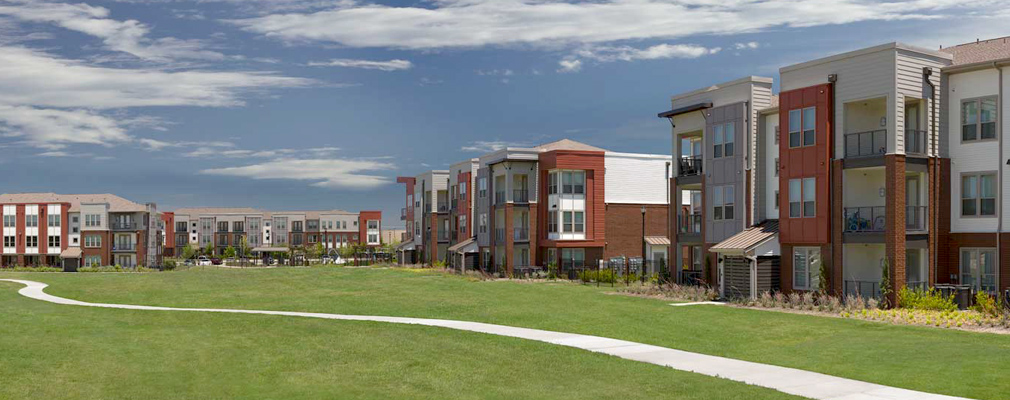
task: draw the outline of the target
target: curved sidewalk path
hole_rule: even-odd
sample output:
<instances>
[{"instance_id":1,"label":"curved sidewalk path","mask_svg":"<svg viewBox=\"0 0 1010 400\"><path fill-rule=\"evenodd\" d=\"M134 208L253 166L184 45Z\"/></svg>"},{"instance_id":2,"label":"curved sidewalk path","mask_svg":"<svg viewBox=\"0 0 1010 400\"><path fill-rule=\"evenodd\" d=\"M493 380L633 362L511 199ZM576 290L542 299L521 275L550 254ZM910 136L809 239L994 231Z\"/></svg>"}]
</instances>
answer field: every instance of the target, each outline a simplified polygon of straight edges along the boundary
<instances>
[{"instance_id":1,"label":"curved sidewalk path","mask_svg":"<svg viewBox=\"0 0 1010 400\"><path fill-rule=\"evenodd\" d=\"M958 397L939 395L891 387L801 370L701 354L627 341L594 336L462 321L416 318L349 315L321 313L227 309L180 308L115 304L90 303L53 296L45 293L46 284L32 281L9 279L0 279L25 285L19 292L23 296L56 304L133 310L206 312L274 315L357 321L369 321L430 326L519 338L572 347L631 360L649 363L686 371L773 389L786 393L815 399L832 400L919 400L962 399Z\"/></svg>"}]
</instances>

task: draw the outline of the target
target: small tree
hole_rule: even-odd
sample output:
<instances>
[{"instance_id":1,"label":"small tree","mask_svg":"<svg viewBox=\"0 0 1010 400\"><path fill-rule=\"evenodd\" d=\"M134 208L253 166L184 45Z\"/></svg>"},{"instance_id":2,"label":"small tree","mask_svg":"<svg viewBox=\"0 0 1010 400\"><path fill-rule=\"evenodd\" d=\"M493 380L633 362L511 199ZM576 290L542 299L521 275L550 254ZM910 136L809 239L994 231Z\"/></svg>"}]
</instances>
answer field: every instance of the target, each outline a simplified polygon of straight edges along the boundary
<instances>
[{"instance_id":1,"label":"small tree","mask_svg":"<svg viewBox=\"0 0 1010 400\"><path fill-rule=\"evenodd\" d=\"M315 245L310 246L306 248L306 256L311 260L320 259L325 252L324 246L320 243L316 243Z\"/></svg>"},{"instance_id":2,"label":"small tree","mask_svg":"<svg viewBox=\"0 0 1010 400\"><path fill-rule=\"evenodd\" d=\"M210 256L214 254L214 247L212 243L208 243L203 249L204 255Z\"/></svg>"},{"instance_id":3,"label":"small tree","mask_svg":"<svg viewBox=\"0 0 1010 400\"><path fill-rule=\"evenodd\" d=\"M891 280L889 264L890 264L889 260L886 256L883 261L881 277L881 284L880 291L882 299L882 304L887 308L890 304L890 297L893 292L891 288Z\"/></svg>"},{"instance_id":4,"label":"small tree","mask_svg":"<svg viewBox=\"0 0 1010 400\"><path fill-rule=\"evenodd\" d=\"M187 260L196 257L198 250L192 245L187 245L182 248L182 251L180 255L182 259Z\"/></svg>"},{"instance_id":5,"label":"small tree","mask_svg":"<svg viewBox=\"0 0 1010 400\"><path fill-rule=\"evenodd\" d=\"M250 251L247 239L245 236L239 237L238 249L237 249L240 257L247 257Z\"/></svg>"},{"instance_id":6,"label":"small tree","mask_svg":"<svg viewBox=\"0 0 1010 400\"><path fill-rule=\"evenodd\" d=\"M224 258L235 258L236 256L236 250L233 246L228 246L225 250L223 254Z\"/></svg>"}]
</instances>

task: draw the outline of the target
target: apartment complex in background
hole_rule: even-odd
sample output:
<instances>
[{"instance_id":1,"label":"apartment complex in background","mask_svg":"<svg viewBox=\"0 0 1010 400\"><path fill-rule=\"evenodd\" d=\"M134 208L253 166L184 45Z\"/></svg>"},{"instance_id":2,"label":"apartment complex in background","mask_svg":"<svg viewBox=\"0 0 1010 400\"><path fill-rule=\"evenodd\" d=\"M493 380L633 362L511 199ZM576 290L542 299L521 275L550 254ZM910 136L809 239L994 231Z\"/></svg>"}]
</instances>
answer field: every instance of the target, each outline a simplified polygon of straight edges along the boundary
<instances>
[{"instance_id":1,"label":"apartment complex in background","mask_svg":"<svg viewBox=\"0 0 1010 400\"><path fill-rule=\"evenodd\" d=\"M1003 73L1010 61L1010 46L1004 38L933 50L892 42L780 68L780 94L772 96L772 78L749 77L672 97L672 109L658 116L671 120L676 169L670 183L674 201L669 207L677 228L671 233L682 283L702 281L718 287L726 296L752 296L764 290L805 291L824 289L835 293L879 297L886 268L894 292L903 287L930 287L939 284L960 284L992 293L1010 287L1010 248L1006 243L1002 196L1010 193L1001 181L1009 153L1001 137L1004 130Z\"/></svg>"},{"instance_id":2,"label":"apartment complex in background","mask_svg":"<svg viewBox=\"0 0 1010 400\"><path fill-rule=\"evenodd\" d=\"M243 243L248 250L260 252L285 251L289 248L322 245L325 251L332 252L349 245L362 244L374 248L382 245L381 211L363 211L355 213L340 210L322 211L265 211L252 208L183 208L166 215L166 225L171 227L173 238L167 251L180 255L181 248L187 245L205 249L210 245L219 256L229 247L240 249Z\"/></svg>"},{"instance_id":3,"label":"apartment complex in background","mask_svg":"<svg viewBox=\"0 0 1010 400\"><path fill-rule=\"evenodd\" d=\"M139 204L111 194L86 194L21 193L0 195L0 211L3 221L3 243L0 265L7 267L49 265L74 270L81 266L116 265L127 267L161 265L163 253L162 220L155 203Z\"/></svg>"},{"instance_id":4,"label":"apartment complex in background","mask_svg":"<svg viewBox=\"0 0 1010 400\"><path fill-rule=\"evenodd\" d=\"M459 267L513 272L535 266L558 265L563 271L592 266L613 257L648 259L657 264L666 263L669 245L667 216L669 197L666 185L670 177L671 157L662 155L615 153L567 139L530 148L509 147L453 165L449 171L430 171L413 178L399 178L400 182L408 184L408 203L412 193L415 207L415 234L412 241L401 244L398 250L402 262L445 263Z\"/></svg>"}]
</instances>

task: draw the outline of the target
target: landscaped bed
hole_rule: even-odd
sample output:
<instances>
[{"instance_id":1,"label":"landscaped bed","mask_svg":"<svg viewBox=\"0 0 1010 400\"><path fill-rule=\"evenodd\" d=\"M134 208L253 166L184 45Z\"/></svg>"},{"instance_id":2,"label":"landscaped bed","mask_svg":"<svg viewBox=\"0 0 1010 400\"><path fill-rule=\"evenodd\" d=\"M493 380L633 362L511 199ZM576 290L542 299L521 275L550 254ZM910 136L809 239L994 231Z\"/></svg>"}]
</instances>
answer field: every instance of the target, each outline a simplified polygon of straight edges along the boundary
<instances>
[{"instance_id":1,"label":"landscaped bed","mask_svg":"<svg viewBox=\"0 0 1010 400\"><path fill-rule=\"evenodd\" d=\"M775 364L908 389L983 399L1010 398L1010 380L1004 379L1004 371L1010 369L1010 336L878 323L870 321L761 311L737 307L703 306L669 307L670 300L608 295L617 289L559 281L527 281L527 285L508 281L482 281L429 270L320 268L246 270L210 268L160 274L0 274L0 278L23 278L51 284L47 292L64 297L94 302L189 307L259 309L456 319L602 336L757 362ZM270 327L228 317L232 323L248 324L248 333L224 339L205 329L195 337L158 327L165 321L148 321L145 335L156 335L166 342L180 344L204 340L221 347L233 342L245 346L265 346L248 335L257 332L279 336L288 324L269 316ZM527 387L526 381L549 385L557 379L535 379L494 359L465 372L497 377L502 386ZM442 331L433 329L431 341L412 335L409 340L424 342L424 349L412 360L443 355ZM721 398L751 396L740 392L720 393L705 383L699 383L697 398ZM379 327L374 351L380 352L400 330ZM252 368L281 361L257 356L255 364L239 364L242 378L251 380ZM325 344L329 320L301 334ZM458 360L442 366L444 379L462 379ZM44 304L45 313L76 315L81 309ZM33 345L32 353L51 355L59 340ZM209 374L219 373L216 366L200 361L195 368ZM103 310L101 315L85 315L87 319L112 317L109 313L133 313L128 311ZM495 394L507 389L482 381L483 388ZM639 390L621 385L622 397L639 395ZM677 381L682 375L654 376L649 379ZM414 372L403 372L399 366L391 369L414 381ZM615 383L609 378L587 374L607 385ZM668 397L687 397L678 387ZM357 362L353 368L382 368ZM32 300L20 299L9 303L24 306ZM575 397L557 393L533 397ZM270 368L272 379L279 379L279 369ZM620 371L634 368L621 361ZM392 381L381 381L377 393ZM270 344L287 349L282 340ZM281 363L297 369L299 365L286 361ZM582 363L584 372L596 368ZM529 357L529 363L548 362ZM312 368L324 368L313 360ZM5 307L6 319L13 310ZM26 324L44 324L33 319ZM201 317L203 322L217 317ZM76 338L76 328L68 331Z\"/></svg>"}]
</instances>

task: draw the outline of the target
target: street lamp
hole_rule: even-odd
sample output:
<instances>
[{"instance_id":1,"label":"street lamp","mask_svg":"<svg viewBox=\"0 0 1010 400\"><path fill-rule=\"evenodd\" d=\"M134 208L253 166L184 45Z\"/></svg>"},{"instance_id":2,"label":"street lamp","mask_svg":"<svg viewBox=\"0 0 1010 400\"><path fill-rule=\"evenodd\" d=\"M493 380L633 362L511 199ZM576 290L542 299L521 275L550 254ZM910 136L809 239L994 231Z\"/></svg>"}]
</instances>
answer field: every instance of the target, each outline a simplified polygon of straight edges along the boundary
<instances>
[{"instance_id":1,"label":"street lamp","mask_svg":"<svg viewBox=\"0 0 1010 400\"><path fill-rule=\"evenodd\" d=\"M640 272L642 275L643 282L644 282L645 268L647 247L645 223L646 219L646 207L641 205L642 225L642 251L641 266L642 268Z\"/></svg>"}]
</instances>

